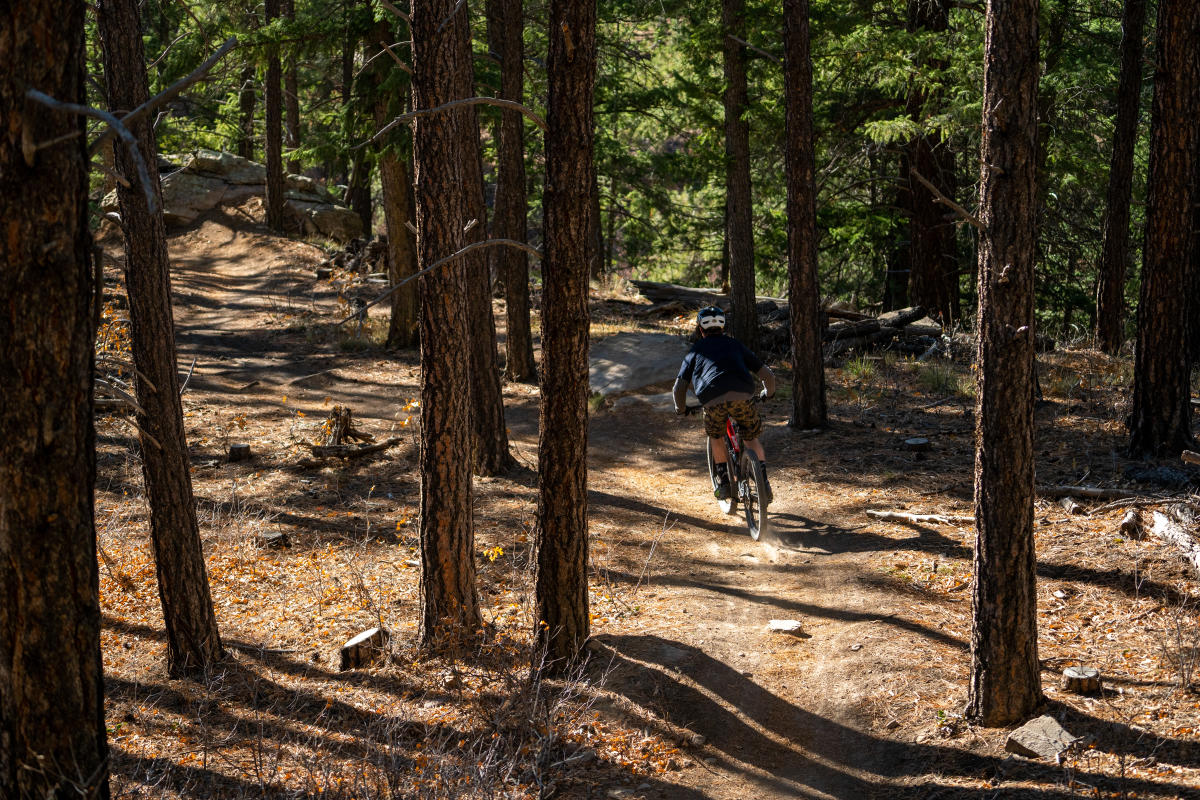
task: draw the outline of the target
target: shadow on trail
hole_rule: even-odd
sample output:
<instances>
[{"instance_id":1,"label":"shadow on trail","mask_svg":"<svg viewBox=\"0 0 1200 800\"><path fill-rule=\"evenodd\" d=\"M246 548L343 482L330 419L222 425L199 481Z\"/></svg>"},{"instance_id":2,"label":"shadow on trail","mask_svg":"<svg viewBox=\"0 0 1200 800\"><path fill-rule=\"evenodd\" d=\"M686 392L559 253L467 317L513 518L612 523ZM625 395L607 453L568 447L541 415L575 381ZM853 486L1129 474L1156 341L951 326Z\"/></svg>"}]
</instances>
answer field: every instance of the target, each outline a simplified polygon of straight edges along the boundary
<instances>
[{"instance_id":1,"label":"shadow on trail","mask_svg":"<svg viewBox=\"0 0 1200 800\"><path fill-rule=\"evenodd\" d=\"M649 503L644 501L612 494L592 489L588 493L589 509L593 511L599 508L619 509L640 514L648 515L661 521L670 521L681 522L714 533L726 533L729 526L716 523L706 519L686 514L680 514L675 510Z\"/></svg>"},{"instance_id":2,"label":"shadow on trail","mask_svg":"<svg viewBox=\"0 0 1200 800\"><path fill-rule=\"evenodd\" d=\"M876 622L892 626L960 650L966 650L969 644L940 630L879 611L863 612L804 603L784 597L759 593L735 586L709 581L697 580L674 574L656 574L651 581L656 586L671 586L711 592L740 600L763 607L776 609L781 612L852 623L865 622ZM610 569L608 576L610 580L619 580L634 584L638 577Z\"/></svg>"},{"instance_id":3,"label":"shadow on trail","mask_svg":"<svg viewBox=\"0 0 1200 800\"><path fill-rule=\"evenodd\" d=\"M794 514L784 512L771 514L771 529L767 541L783 549L824 554L868 552L916 551L969 561L974 557L972 549L930 527L910 522L896 523L912 529L917 534L903 540L862 529L848 529ZM1118 569L1096 569L1076 563L1038 560L1036 574L1042 579L1084 583L1115 589L1132 598L1153 597L1175 604L1183 603L1187 596L1172 585L1148 579L1132 570Z\"/></svg>"},{"instance_id":4,"label":"shadow on trail","mask_svg":"<svg viewBox=\"0 0 1200 800\"><path fill-rule=\"evenodd\" d=\"M685 642L648 635L603 635L594 640L620 689L640 708L651 724L660 719L703 735L721 767L740 773L744 780L778 796L809 797L825 794L843 798L952 796L958 798L989 798L999 796L996 785L974 789L935 780L912 782L932 772L949 778L998 779L1040 783L1030 794L1055 800L1079 797L1068 785L1067 773L1054 765L977 755L948 745L900 742L882 738L806 710L765 689L735 669ZM1100 789L1184 796L1187 787L1139 778L1111 779L1101 774L1077 772L1072 776Z\"/></svg>"}]
</instances>

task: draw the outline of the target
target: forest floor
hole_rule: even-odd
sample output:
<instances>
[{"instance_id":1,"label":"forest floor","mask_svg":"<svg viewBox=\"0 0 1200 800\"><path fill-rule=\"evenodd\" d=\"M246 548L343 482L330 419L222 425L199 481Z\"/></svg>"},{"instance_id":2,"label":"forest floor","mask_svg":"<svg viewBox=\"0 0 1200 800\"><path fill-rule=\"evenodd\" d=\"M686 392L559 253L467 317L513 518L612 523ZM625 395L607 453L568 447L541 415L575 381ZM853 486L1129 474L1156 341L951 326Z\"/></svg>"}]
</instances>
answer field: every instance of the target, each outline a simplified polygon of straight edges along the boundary
<instances>
[{"instance_id":1,"label":"forest floor","mask_svg":"<svg viewBox=\"0 0 1200 800\"><path fill-rule=\"evenodd\" d=\"M903 524L872 519L867 509L971 514L973 405L968 364L865 357L827 371L831 426L815 436L787 428L787 364L774 361L784 391L764 409L774 496L771 534L752 542L740 518L722 516L708 490L699 424L635 403L596 406L588 433L592 640L587 664L570 681L528 682L532 541L536 505L537 387L504 386L510 440L519 466L503 477L475 480L476 546L484 630L440 655L417 650L418 353L381 348L387 317L379 310L357 336L343 297L372 292L344 274L315 281L316 246L266 235L246 207L211 216L170 240L181 372L196 362L183 401L212 592L228 657L202 679L169 679L135 435L129 417L98 418L98 521L106 703L114 796L122 798L342 797L783 798L1200 797L1200 583L1166 543L1120 536L1121 504L1070 515L1051 499L1036 504L1039 644L1047 711L1085 744L1052 764L1005 753L1006 730L979 728L962 719L968 682L973 531L970 524ZM1037 412L1038 483L1137 487L1148 497L1188 493L1130 479L1151 466L1122 457L1130 362L1072 349L1040 356L1045 403ZM304 466L333 405L350 406L361 430L406 441L377 457ZM611 287L593 294L593 338L625 330L683 331L682 320L646 318L642 299ZM393 632L385 661L369 668L338 671L339 646L376 624ZM1106 689L1093 698L1060 691L1061 669L1080 663L1101 669ZM123 312L114 304L104 330L110 347L120 347ZM251 443L254 460L228 464L224 454L232 442ZM901 445L910 435L930 438L932 450L914 454ZM800 632L771 633L771 619L797 620ZM262 535L285 532L289 546L274 549Z\"/></svg>"}]
</instances>

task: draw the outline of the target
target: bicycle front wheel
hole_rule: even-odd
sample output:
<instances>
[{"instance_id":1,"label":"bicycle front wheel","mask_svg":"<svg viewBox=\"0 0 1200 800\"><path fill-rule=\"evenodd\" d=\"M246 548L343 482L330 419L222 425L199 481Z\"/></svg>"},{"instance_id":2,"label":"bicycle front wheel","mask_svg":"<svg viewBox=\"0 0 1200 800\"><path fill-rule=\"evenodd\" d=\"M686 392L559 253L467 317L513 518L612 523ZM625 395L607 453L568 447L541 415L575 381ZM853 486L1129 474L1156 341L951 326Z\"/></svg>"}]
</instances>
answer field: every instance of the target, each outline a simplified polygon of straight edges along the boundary
<instances>
[{"instance_id":1,"label":"bicycle front wheel","mask_svg":"<svg viewBox=\"0 0 1200 800\"><path fill-rule=\"evenodd\" d=\"M713 454L712 440L706 436L706 448L707 462L712 489L715 497L720 483ZM723 513L730 515L736 513L736 504L737 502L735 493L736 489L732 489L729 499L723 500L718 499L718 504Z\"/></svg>"},{"instance_id":2,"label":"bicycle front wheel","mask_svg":"<svg viewBox=\"0 0 1200 800\"><path fill-rule=\"evenodd\" d=\"M766 479L762 464L752 452L747 451L743 454L739 467L739 490L747 526L752 539L757 541L767 526L767 512L768 500L766 494Z\"/></svg>"}]
</instances>

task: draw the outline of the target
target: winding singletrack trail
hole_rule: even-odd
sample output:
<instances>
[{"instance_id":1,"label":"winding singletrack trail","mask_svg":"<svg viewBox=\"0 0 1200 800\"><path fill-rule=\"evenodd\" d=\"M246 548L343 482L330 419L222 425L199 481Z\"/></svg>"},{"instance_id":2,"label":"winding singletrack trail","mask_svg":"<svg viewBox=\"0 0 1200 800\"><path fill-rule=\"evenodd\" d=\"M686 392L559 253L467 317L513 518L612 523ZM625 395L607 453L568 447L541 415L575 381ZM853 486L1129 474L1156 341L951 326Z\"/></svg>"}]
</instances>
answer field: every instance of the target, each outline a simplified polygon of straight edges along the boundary
<instances>
[{"instance_id":1,"label":"winding singletrack trail","mask_svg":"<svg viewBox=\"0 0 1200 800\"><path fill-rule=\"evenodd\" d=\"M977 730L956 719L966 694L971 528L879 523L862 513L877 506L970 513L971 420L962 399L904 404L905 390L898 382L871 401L842 397L828 430L810 437L786 428L786 400L766 404L764 438L775 496L770 529L758 543L749 538L741 516L723 516L709 491L700 420L657 411L651 402L604 405L592 415L589 433L589 502L593 637L583 683L596 711L679 748L668 769L639 770L599 764L563 787L555 797L708 800L807 798L895 798L1077 797L1057 765L1016 761L1003 752L1003 732ZM331 404L349 405L366 431L398 431L412 414L402 409L420 393L416 351L390 352L346 339L336 288L311 277L319 249L264 234L233 210L203 221L171 239L180 369L197 361L187 400L198 496L215 503L244 475L264 486L253 500L302 542L340 541L349 522L333 520L327 506L360 507L399 532L415 513L416 477L411 467L416 440L379 459L304 478L290 472ZM503 545L513 570L529 570L521 557L536 511L537 387L509 383L504 389L510 440L519 465L510 475L475 481L477 545ZM1041 579L1071 590L1124 592L1125 573L1081 570L1055 552L1039 566ZM220 444L244 417L260 458L253 466L223 464ZM1146 775L1121 779L1121 789L1156 797L1182 796L1183 785ZM896 443L916 433L940 437L930 455L906 453ZM1122 729L1060 705L1076 722L1120 737ZM1061 441L1062 452L1079 453L1098 446L1094 435ZM799 621L797 633L771 632L770 620ZM1166 736L1155 741L1188 753L1187 741ZM1110 777L1084 770L1072 774L1094 784ZM412 624L408 610L396 608L396 629ZM596 338L622 323L609 316ZM372 496L377 479L387 492Z\"/></svg>"}]
</instances>

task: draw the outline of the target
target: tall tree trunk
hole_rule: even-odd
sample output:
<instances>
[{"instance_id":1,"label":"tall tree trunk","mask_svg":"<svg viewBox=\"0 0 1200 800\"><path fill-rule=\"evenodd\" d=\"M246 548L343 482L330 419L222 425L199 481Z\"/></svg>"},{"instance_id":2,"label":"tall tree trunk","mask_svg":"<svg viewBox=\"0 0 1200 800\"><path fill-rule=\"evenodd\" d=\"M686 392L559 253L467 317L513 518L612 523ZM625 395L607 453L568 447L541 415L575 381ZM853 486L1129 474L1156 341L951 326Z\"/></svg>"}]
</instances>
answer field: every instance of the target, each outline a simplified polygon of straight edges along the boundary
<instances>
[{"instance_id":1,"label":"tall tree trunk","mask_svg":"<svg viewBox=\"0 0 1200 800\"><path fill-rule=\"evenodd\" d=\"M253 160L255 153L254 118L257 93L256 71L253 61L244 65L240 74L241 84L239 96L239 135L237 145L237 153L240 157Z\"/></svg>"},{"instance_id":2,"label":"tall tree trunk","mask_svg":"<svg viewBox=\"0 0 1200 800\"><path fill-rule=\"evenodd\" d=\"M910 219L892 224L894 240L884 260L882 311L890 311L910 306L908 297L913 255ZM888 171L891 167L891 160L886 153L880 157L871 152L868 156L870 163L870 175L889 188L888 195L879 198L874 179L870 184L871 208L877 213L886 213L890 208L911 209L912 199L909 180L911 176L907 164L907 158L902 153L898 160L899 179L891 182Z\"/></svg>"},{"instance_id":3,"label":"tall tree trunk","mask_svg":"<svg viewBox=\"0 0 1200 800\"><path fill-rule=\"evenodd\" d=\"M370 184L371 163L364 147L356 150L352 162L350 183L347 191L346 200L347 205L360 219L362 226L364 238L370 239L372 233L373 211Z\"/></svg>"},{"instance_id":4,"label":"tall tree trunk","mask_svg":"<svg viewBox=\"0 0 1200 800\"><path fill-rule=\"evenodd\" d=\"M527 242L527 203L524 158L524 123L520 111L502 110L495 137L497 141L495 210L492 226L495 237ZM528 255L524 250L501 246L492 249L496 271L504 285L506 312L505 377L512 381L531 382L536 376L531 327ZM499 57L501 74L501 98L522 103L524 66L522 0L489 0L487 5L489 48Z\"/></svg>"},{"instance_id":5,"label":"tall tree trunk","mask_svg":"<svg viewBox=\"0 0 1200 800\"><path fill-rule=\"evenodd\" d=\"M785 161L787 173L787 214L789 299L792 357L793 364L791 426L804 429L824 426L827 422L816 239L816 195L812 106L812 68L809 33L809 0L784 0L784 72L786 107L786 130Z\"/></svg>"},{"instance_id":6,"label":"tall tree trunk","mask_svg":"<svg viewBox=\"0 0 1200 800\"><path fill-rule=\"evenodd\" d=\"M352 21L353 10L360 0L342 0L343 6L342 11L344 28L340 63L341 79L340 86L341 92L340 96L343 142L347 146L353 136L352 122L353 116L352 104L354 75L354 56L359 41L353 30ZM341 146L338 150L336 173L336 183L349 188L352 176L351 163L345 148Z\"/></svg>"},{"instance_id":7,"label":"tall tree trunk","mask_svg":"<svg viewBox=\"0 0 1200 800\"><path fill-rule=\"evenodd\" d=\"M300 146L300 106L298 94L298 77L297 58L294 46L289 47L284 68L284 109L285 141L290 157L287 163L288 173L299 174L302 167L300 160L295 157L295 152ZM281 0L283 17L290 22L295 22L295 0Z\"/></svg>"},{"instance_id":8,"label":"tall tree trunk","mask_svg":"<svg viewBox=\"0 0 1200 800\"><path fill-rule=\"evenodd\" d=\"M1189 353L1191 366L1200 370L1200 134L1194 144L1193 166L1194 174L1193 185L1195 193L1192 200L1193 216L1190 267L1190 287L1185 291L1190 303L1186 317L1189 322L1188 336L1190 343Z\"/></svg>"},{"instance_id":9,"label":"tall tree trunk","mask_svg":"<svg viewBox=\"0 0 1200 800\"><path fill-rule=\"evenodd\" d=\"M923 133L909 142L901 159L901 184L908 202L910 262L908 302L921 306L948 325L959 318L959 297L955 226L945 207L937 202L937 196L911 174L913 170L932 183L946 198L953 199L956 192L954 153L946 143L938 141L929 133ZM945 33L949 24L949 3L945 0L908 0L908 28L910 32ZM914 121L922 122L928 105L942 103L937 92L932 97L922 88L909 94L907 112ZM924 70L939 73L948 67L944 61L935 59L924 65Z\"/></svg>"},{"instance_id":10,"label":"tall tree trunk","mask_svg":"<svg viewBox=\"0 0 1200 800\"><path fill-rule=\"evenodd\" d=\"M416 273L415 239L408 227L413 216L412 181L406 153L410 147L403 130L394 129L379 143L378 160L384 220L388 237L389 281L394 285ZM384 92L382 86L390 71L395 69L390 59L383 57L383 48L395 41L393 28L385 22L378 22L372 31L367 49L368 57L373 59L373 111L376 130L380 130L405 109L407 93ZM393 348L410 347L418 343L418 320L417 283L412 281L392 293L387 346Z\"/></svg>"},{"instance_id":11,"label":"tall tree trunk","mask_svg":"<svg viewBox=\"0 0 1200 800\"><path fill-rule=\"evenodd\" d=\"M502 394L488 255L484 249L466 255L467 275L467 313L469 318L472 419L474 432L473 469L479 476L495 476L507 471L514 463L509 447ZM464 172L468 219L476 223L466 233L467 243L480 242L488 239L477 111L472 108L468 116L469 124L463 132Z\"/></svg>"},{"instance_id":12,"label":"tall tree trunk","mask_svg":"<svg viewBox=\"0 0 1200 800\"><path fill-rule=\"evenodd\" d=\"M589 606L587 586L587 428L589 312L588 279L594 246L591 196L594 152L593 91L596 67L596 8L594 0L551 0L549 18L548 91L544 209L545 229L542 392L539 446L539 521L537 538L536 619L535 637L550 672L560 671L573 662L589 636Z\"/></svg>"},{"instance_id":13,"label":"tall tree trunk","mask_svg":"<svg viewBox=\"0 0 1200 800\"><path fill-rule=\"evenodd\" d=\"M117 187L126 251L125 273L129 299L134 363L138 373L137 399L145 414L138 414L144 479L151 512L151 536L167 638L167 666L172 676L198 672L222 658L222 647L212 602L196 514L179 391L166 236L161 208L152 214L128 150L121 146L116 153L117 168L128 184ZM98 17L109 101L115 114L122 116L149 99L137 0L101 0ZM156 192L160 195L153 126L147 118L131 125Z\"/></svg>"},{"instance_id":14,"label":"tall tree trunk","mask_svg":"<svg viewBox=\"0 0 1200 800\"><path fill-rule=\"evenodd\" d=\"M986 31L980 216L986 228L979 251L978 366L976 417L975 497L976 536L970 685L967 714L985 726L1000 726L1026 719L1042 700L1037 646L1034 539L1033 534L1033 307L1036 191L1038 47L1037 0L988 0Z\"/></svg>"},{"instance_id":15,"label":"tall tree trunk","mask_svg":"<svg viewBox=\"0 0 1200 800\"><path fill-rule=\"evenodd\" d=\"M381 153L379 162L384 215L388 233L389 279L393 285L412 276L416 271L416 258L415 239L407 226L412 218L412 179L406 159L399 157L393 149ZM387 347L402 348L414 346L418 341L418 298L416 282L410 282L392 294L387 343Z\"/></svg>"},{"instance_id":16,"label":"tall tree trunk","mask_svg":"<svg viewBox=\"0 0 1200 800\"><path fill-rule=\"evenodd\" d=\"M1125 0L1120 51L1121 66L1116 100L1117 108L1103 227L1103 242L1096 296L1095 338L1097 347L1110 354L1118 352L1124 340L1126 275L1129 258L1129 241L1130 207L1142 79L1143 34L1146 12L1146 0Z\"/></svg>"},{"instance_id":17,"label":"tall tree trunk","mask_svg":"<svg viewBox=\"0 0 1200 800\"><path fill-rule=\"evenodd\" d=\"M593 182L591 190L592 219L593 227L591 237L594 241L595 254L592 263L589 268L590 279L598 281L603 278L604 262L602 256L604 246L603 239L603 229L601 223L601 198L598 177L594 168L593 173Z\"/></svg>"},{"instance_id":18,"label":"tall tree trunk","mask_svg":"<svg viewBox=\"0 0 1200 800\"><path fill-rule=\"evenodd\" d=\"M265 116L265 138L266 185L265 198L267 228L282 234L284 221L284 188L281 133L282 119L281 86L281 69L278 45L272 44L268 46L264 94ZM280 0L265 0L264 5L265 20L268 25L280 16Z\"/></svg>"},{"instance_id":19,"label":"tall tree trunk","mask_svg":"<svg viewBox=\"0 0 1200 800\"><path fill-rule=\"evenodd\" d=\"M423 644L434 644L444 632L472 632L481 621L475 585L471 463L464 455L471 451L468 362L462 356L469 348L466 263L460 256L420 278L421 312L422 424L420 458L421 486L420 535L422 556L420 637ZM463 107L417 118L414 129L417 247L418 265L424 269L460 250L465 244L464 228L468 220L466 156L462 151L466 128L470 125L469 108ZM466 10L451 0L431 0L414 4L412 17L414 109L430 109L470 96L472 83L470 40Z\"/></svg>"},{"instance_id":20,"label":"tall tree trunk","mask_svg":"<svg viewBox=\"0 0 1200 800\"><path fill-rule=\"evenodd\" d=\"M1192 241L1193 206L1197 193L1192 183L1196 175L1197 141L1200 131L1195 111L1200 104L1200 10L1192 0L1159 0L1157 50L1152 118L1146 230L1138 317L1130 449L1133 455L1173 457L1196 444L1191 432L1189 345L1187 339L1190 328L1189 311L1194 316L1200 309L1192 309L1186 288Z\"/></svg>"},{"instance_id":21,"label":"tall tree trunk","mask_svg":"<svg viewBox=\"0 0 1200 800\"><path fill-rule=\"evenodd\" d=\"M92 355L94 343L94 284L87 219L88 166L82 117L49 109L23 96L32 87L63 101L85 104L84 61L85 8L78 0L31 1L7 5L0 19L0 137L0 197L5 198L0 260L0 427L0 578L0 796L7 798L109 798L108 749L104 722L97 567L93 499L95 471L92 389ZM59 142L24 156L23 136L33 143Z\"/></svg>"},{"instance_id":22,"label":"tall tree trunk","mask_svg":"<svg viewBox=\"0 0 1200 800\"><path fill-rule=\"evenodd\" d=\"M745 0L722 0L722 28L725 84L724 99L726 156L726 248L729 260L730 304L729 332L753 351L757 347L758 321L756 306L754 252L748 122L744 117L748 104L745 48L739 41L746 39Z\"/></svg>"}]
</instances>

